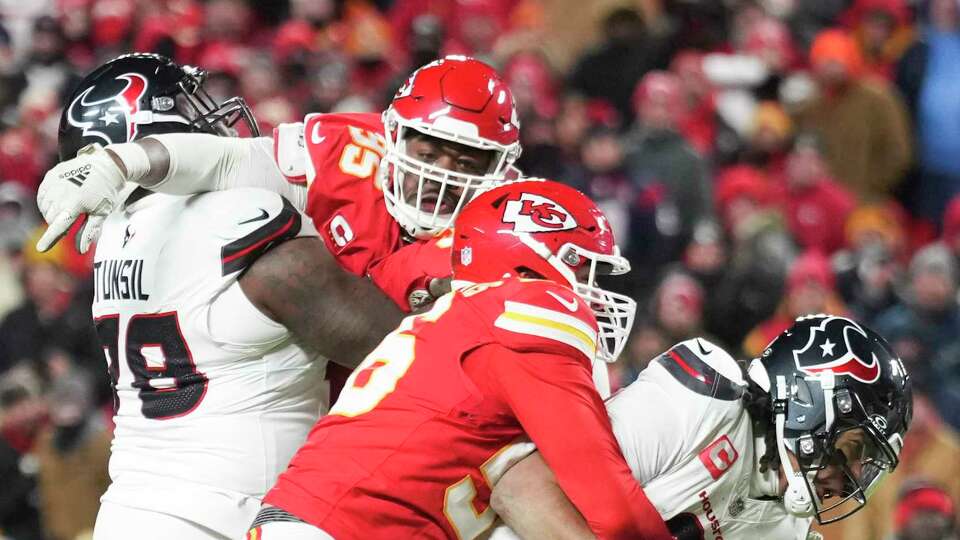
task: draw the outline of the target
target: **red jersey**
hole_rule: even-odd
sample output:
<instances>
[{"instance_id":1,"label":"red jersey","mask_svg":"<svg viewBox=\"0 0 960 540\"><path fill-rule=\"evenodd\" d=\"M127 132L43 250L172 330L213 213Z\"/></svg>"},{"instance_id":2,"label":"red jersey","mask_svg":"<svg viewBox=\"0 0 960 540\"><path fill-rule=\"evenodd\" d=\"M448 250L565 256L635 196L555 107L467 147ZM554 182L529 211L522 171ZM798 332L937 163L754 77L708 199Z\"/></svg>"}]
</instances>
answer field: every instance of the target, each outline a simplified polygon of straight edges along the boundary
<instances>
[{"instance_id":1,"label":"red jersey","mask_svg":"<svg viewBox=\"0 0 960 540\"><path fill-rule=\"evenodd\" d=\"M377 174L385 151L384 130L380 115L369 113L349 114L312 114L307 116L302 124L286 124L274 130L275 152L278 165L291 182L307 183L308 189L306 212L312 219L328 249L345 269L360 276L370 276L383 291L404 310L410 311L409 297L411 292L420 289L426 290L430 279L450 276L450 243L442 238L435 241L406 243L399 225L387 211Z\"/></svg>"},{"instance_id":2,"label":"red jersey","mask_svg":"<svg viewBox=\"0 0 960 540\"><path fill-rule=\"evenodd\" d=\"M601 400L591 379L591 364L596 349L597 327L593 313L574 292L551 281L517 279L469 286L438 299L429 312L405 319L354 371L332 411L318 423L265 500L340 539L475 538L494 523L495 515L489 504L491 487L510 466L529 452L531 439L554 471L561 486L600 537L613 538L670 537L662 521L632 477L615 440Z\"/></svg>"}]
</instances>

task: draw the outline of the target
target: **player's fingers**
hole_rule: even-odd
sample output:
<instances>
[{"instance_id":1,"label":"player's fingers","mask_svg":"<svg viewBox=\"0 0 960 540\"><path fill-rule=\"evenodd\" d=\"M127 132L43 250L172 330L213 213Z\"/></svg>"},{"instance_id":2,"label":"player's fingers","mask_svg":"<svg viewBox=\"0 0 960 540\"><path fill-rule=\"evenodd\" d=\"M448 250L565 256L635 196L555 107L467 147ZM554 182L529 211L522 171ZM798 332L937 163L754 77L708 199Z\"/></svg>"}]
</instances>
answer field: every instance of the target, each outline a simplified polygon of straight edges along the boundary
<instances>
[{"instance_id":1,"label":"player's fingers","mask_svg":"<svg viewBox=\"0 0 960 540\"><path fill-rule=\"evenodd\" d=\"M48 251L68 230L77 217L77 214L66 211L58 214L38 241L36 245L36 249L41 252Z\"/></svg>"},{"instance_id":2,"label":"player's fingers","mask_svg":"<svg viewBox=\"0 0 960 540\"><path fill-rule=\"evenodd\" d=\"M106 216L102 215L89 215L81 230L78 234L79 242L78 250L82 253L86 253L89 249L92 243L96 242L100 235Z\"/></svg>"}]
</instances>

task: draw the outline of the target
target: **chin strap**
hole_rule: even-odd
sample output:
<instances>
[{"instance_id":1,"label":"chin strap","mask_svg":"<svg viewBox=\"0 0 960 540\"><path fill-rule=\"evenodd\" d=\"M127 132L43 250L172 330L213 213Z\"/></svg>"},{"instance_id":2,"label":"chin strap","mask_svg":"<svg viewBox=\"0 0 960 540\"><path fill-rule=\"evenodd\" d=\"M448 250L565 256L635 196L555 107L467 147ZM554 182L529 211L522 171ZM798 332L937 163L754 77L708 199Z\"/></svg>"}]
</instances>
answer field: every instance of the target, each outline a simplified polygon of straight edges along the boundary
<instances>
[{"instance_id":1,"label":"chin strap","mask_svg":"<svg viewBox=\"0 0 960 540\"><path fill-rule=\"evenodd\" d=\"M814 505L806 482L800 472L794 470L792 463L788 456L784 434L785 428L787 397L787 387L785 378L781 376L776 376L776 398L774 402L775 427L776 431L777 447L782 469L787 481L787 486L783 498L785 508L789 513L799 517L811 517L814 513Z\"/></svg>"}]
</instances>

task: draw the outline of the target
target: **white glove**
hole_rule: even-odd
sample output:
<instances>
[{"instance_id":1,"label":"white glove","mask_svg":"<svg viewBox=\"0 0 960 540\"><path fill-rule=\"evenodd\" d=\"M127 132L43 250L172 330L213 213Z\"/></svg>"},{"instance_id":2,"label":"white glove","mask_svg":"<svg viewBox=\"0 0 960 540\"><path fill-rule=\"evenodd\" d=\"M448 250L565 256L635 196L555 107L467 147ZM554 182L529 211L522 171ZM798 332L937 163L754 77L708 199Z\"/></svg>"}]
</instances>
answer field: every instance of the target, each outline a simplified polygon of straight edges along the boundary
<instances>
[{"instance_id":1,"label":"white glove","mask_svg":"<svg viewBox=\"0 0 960 540\"><path fill-rule=\"evenodd\" d=\"M104 219L120 202L120 193L125 184L125 174L102 146L95 144L86 146L78 152L77 157L60 163L47 172L38 190L37 199L38 207L49 226L36 245L38 251L47 251L62 237L81 214L87 214L88 218L78 238L78 248L84 254L99 235Z\"/></svg>"}]
</instances>

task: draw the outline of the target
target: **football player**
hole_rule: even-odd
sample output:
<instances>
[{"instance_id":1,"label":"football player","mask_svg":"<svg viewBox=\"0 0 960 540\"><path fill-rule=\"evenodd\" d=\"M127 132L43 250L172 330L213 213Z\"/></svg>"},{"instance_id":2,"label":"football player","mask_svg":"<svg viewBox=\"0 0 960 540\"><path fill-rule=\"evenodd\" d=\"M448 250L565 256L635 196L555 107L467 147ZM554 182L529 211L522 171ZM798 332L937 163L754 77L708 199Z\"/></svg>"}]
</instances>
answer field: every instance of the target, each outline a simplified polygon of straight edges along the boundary
<instances>
[{"instance_id":1,"label":"football player","mask_svg":"<svg viewBox=\"0 0 960 540\"><path fill-rule=\"evenodd\" d=\"M276 193L250 188L192 196L171 196L133 187L124 190L122 203L106 217L94 260L94 320L115 390L116 428L109 465L112 483L102 498L94 535L97 540L185 538L211 540L238 538L261 506L259 501L305 438L325 404L320 387L327 356L355 366L401 318L399 309L382 305L382 293L372 284L341 269L300 213ZM119 57L95 70L82 81L62 115L58 146L62 157L93 151L90 143L123 143L150 134L186 131L226 134L237 120L244 120L254 134L257 126L239 97L217 105L202 88L203 73L156 55L138 54ZM66 182L83 184L93 172L89 166L62 172ZM237 174L256 175L263 172L252 167Z\"/></svg>"},{"instance_id":2,"label":"football player","mask_svg":"<svg viewBox=\"0 0 960 540\"><path fill-rule=\"evenodd\" d=\"M182 194L223 190L235 187L263 187L286 196L298 209L305 209L329 249L343 266L357 275L369 276L403 309L415 308L432 300L430 282L449 276L449 238L438 240L442 248L432 253L421 242L448 228L463 205L479 188L504 179L520 152L517 115L511 91L491 67L468 57L451 56L424 66L412 74L383 113L308 114L302 123L280 125L271 137L245 139L181 133L153 136L128 145L112 145L61 163L48 172L38 192L38 205L50 226L37 248L47 250L80 214L89 214L91 222L80 237L83 249L97 236L97 223L117 202L119 190L129 182L163 193ZM63 180L64 172L88 166L88 178L80 185ZM158 114L157 108L149 106L136 114ZM242 174L253 168L259 175Z\"/></svg>"},{"instance_id":3,"label":"football player","mask_svg":"<svg viewBox=\"0 0 960 540\"><path fill-rule=\"evenodd\" d=\"M770 343L760 358L752 361L745 375L730 354L700 338L680 343L654 360L638 379L606 402L614 433L634 475L677 539L784 540L819 538L819 533L808 532L814 517L821 525L839 520L862 508L884 477L896 468L912 411L910 378L887 342L875 332L849 319L827 315L803 317ZM561 491L545 457L534 454L506 472L494 490L493 507L524 538L593 538L590 530ZM498 540L516 538L504 528L498 528L491 537Z\"/></svg>"},{"instance_id":4,"label":"football player","mask_svg":"<svg viewBox=\"0 0 960 540\"><path fill-rule=\"evenodd\" d=\"M516 443L527 435L558 475L559 484L600 537L670 539L666 526L633 478L617 447L601 399L590 377L594 357L613 362L623 347L637 305L630 298L604 290L595 284L598 273L621 274L630 266L619 254L606 218L590 199L571 188L551 181L526 181L500 185L473 198L457 219L453 241L453 291L438 299L428 312L406 318L354 371L329 415L320 421L265 499L265 505L246 538L257 540L444 538L474 539L494 524L495 515L488 502L492 487L517 456L525 454L530 443Z\"/></svg>"},{"instance_id":5,"label":"football player","mask_svg":"<svg viewBox=\"0 0 960 540\"><path fill-rule=\"evenodd\" d=\"M181 194L223 190L241 186L260 187L278 192L309 215L326 245L343 267L355 274L369 277L404 311L421 308L449 289L450 236L442 234L477 190L520 175L512 166L520 153L517 112L509 88L489 65L464 56L449 56L418 69L407 79L383 114L309 114L303 122L278 126L272 138L230 138L194 133L180 133L147 137L134 143L108 146L60 163L47 173L38 191L38 206L50 226L36 246L42 251L48 249L80 214L88 214L89 223L78 237L81 252L98 236L100 219L114 207L122 186L131 183L164 193ZM610 395L607 368L598 362L593 374L602 395ZM83 168L87 173L84 183L69 182L69 172ZM158 114L147 106L141 114Z\"/></svg>"}]
</instances>

